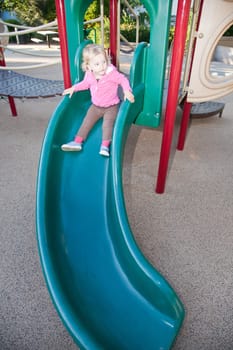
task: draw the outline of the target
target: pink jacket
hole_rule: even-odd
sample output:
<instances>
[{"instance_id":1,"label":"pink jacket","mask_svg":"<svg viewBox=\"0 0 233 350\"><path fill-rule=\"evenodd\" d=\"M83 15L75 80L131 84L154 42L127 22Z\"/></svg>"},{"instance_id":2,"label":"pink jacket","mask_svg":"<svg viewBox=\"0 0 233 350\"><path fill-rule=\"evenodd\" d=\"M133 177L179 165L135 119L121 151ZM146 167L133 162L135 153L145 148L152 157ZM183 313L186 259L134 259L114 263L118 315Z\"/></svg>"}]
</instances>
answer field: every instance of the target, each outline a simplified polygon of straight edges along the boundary
<instances>
[{"instance_id":1,"label":"pink jacket","mask_svg":"<svg viewBox=\"0 0 233 350\"><path fill-rule=\"evenodd\" d=\"M120 85L124 91L131 91L131 88L128 79L122 74L117 71L116 67L110 65L107 69L106 73L101 79L97 80L94 75L90 70L86 72L83 80L74 86L74 91L90 90L92 102L95 105L101 107L108 107L119 103L120 101L118 94L118 86Z\"/></svg>"}]
</instances>

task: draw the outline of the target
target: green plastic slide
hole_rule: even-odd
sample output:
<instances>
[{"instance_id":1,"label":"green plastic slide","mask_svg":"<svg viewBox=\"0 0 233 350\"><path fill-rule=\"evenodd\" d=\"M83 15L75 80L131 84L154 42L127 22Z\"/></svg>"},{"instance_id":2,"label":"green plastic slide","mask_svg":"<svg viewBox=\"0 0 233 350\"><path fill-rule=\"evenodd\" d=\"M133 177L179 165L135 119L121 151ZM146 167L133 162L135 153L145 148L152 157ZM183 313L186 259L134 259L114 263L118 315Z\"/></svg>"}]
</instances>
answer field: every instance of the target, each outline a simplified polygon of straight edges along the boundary
<instances>
[{"instance_id":1,"label":"green plastic slide","mask_svg":"<svg viewBox=\"0 0 233 350\"><path fill-rule=\"evenodd\" d=\"M123 197L122 180L122 163L124 147L129 129L142 109L145 87L142 81L143 70L142 69L146 47L143 43L137 50L131 72L131 82L134 89L135 103L122 102L115 126L110 158L99 156L99 150L101 139L101 121L93 128L82 152L63 152L60 148L61 144L72 139L81 122L90 103L89 92L76 93L71 99L65 97L55 111L47 130L42 148L38 174L37 199L37 233L39 250L44 274L51 297L58 312L66 327L80 348L90 350L161 350L170 349L180 329L184 316L183 306L173 290L160 274L150 265L137 246L129 225Z\"/></svg>"}]
</instances>

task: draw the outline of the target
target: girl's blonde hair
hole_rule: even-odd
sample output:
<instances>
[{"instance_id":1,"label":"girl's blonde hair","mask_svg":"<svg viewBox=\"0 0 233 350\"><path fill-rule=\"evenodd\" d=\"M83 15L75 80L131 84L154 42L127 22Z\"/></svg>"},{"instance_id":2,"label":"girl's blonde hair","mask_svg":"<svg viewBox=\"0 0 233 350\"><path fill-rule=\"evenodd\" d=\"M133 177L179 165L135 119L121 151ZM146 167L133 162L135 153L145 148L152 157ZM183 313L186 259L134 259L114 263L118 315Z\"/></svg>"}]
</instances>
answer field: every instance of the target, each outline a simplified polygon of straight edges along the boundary
<instances>
[{"instance_id":1,"label":"girl's blonde hair","mask_svg":"<svg viewBox=\"0 0 233 350\"><path fill-rule=\"evenodd\" d=\"M82 70L87 72L89 63L92 59L94 57L97 55L102 54L105 56L108 65L110 62L110 58L107 54L105 50L101 45L93 44L89 44L83 49L82 60Z\"/></svg>"}]
</instances>

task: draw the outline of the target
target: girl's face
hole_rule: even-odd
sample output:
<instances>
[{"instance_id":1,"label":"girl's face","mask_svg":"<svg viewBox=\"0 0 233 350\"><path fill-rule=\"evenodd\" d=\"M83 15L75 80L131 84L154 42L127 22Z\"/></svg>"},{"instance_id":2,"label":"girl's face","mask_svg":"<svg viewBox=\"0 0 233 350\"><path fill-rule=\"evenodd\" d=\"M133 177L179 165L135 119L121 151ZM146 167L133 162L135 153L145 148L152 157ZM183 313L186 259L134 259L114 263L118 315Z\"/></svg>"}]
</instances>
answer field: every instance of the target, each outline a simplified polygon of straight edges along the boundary
<instances>
[{"instance_id":1,"label":"girl's face","mask_svg":"<svg viewBox=\"0 0 233 350\"><path fill-rule=\"evenodd\" d=\"M89 62L89 68L94 74L96 78L100 78L104 75L105 75L107 68L107 62L106 58L104 54L100 53L92 58Z\"/></svg>"}]
</instances>

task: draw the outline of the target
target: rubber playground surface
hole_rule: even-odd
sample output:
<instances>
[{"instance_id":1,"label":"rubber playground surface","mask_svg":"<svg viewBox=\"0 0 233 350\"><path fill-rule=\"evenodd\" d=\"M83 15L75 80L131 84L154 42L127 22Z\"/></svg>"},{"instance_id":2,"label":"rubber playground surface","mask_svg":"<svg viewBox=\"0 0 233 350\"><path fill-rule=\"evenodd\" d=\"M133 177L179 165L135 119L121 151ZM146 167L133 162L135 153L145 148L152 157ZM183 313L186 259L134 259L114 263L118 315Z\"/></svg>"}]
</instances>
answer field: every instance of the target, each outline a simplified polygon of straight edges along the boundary
<instances>
[{"instance_id":1,"label":"rubber playground surface","mask_svg":"<svg viewBox=\"0 0 233 350\"><path fill-rule=\"evenodd\" d=\"M215 117L192 120L184 152L175 151L175 135L172 155L165 195L156 195L154 191L163 128L153 129L132 126L126 146L123 175L124 181L124 191L129 221L138 244L148 259L168 281L177 293L186 308L186 318L173 349L195 350L200 349L232 349L233 342L231 329L232 315L232 248L233 244L232 229L233 224L232 169L233 124L232 115L232 95L221 100L227 101L222 118ZM10 109L6 101L0 101L0 129L2 145L0 149L1 213L1 268L0 272L1 290L1 312L0 331L1 349L52 349L57 350L77 348L62 324L49 297L40 266L35 231L35 191L38 161L44 133L51 115L59 102L60 97L46 99L16 100L19 117L13 119L10 115ZM62 76L60 66L43 69L43 77L57 79ZM178 109L177 124L181 113ZM38 70L35 75L42 73Z\"/></svg>"}]
</instances>

